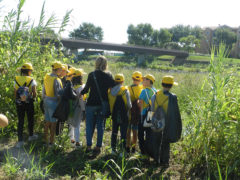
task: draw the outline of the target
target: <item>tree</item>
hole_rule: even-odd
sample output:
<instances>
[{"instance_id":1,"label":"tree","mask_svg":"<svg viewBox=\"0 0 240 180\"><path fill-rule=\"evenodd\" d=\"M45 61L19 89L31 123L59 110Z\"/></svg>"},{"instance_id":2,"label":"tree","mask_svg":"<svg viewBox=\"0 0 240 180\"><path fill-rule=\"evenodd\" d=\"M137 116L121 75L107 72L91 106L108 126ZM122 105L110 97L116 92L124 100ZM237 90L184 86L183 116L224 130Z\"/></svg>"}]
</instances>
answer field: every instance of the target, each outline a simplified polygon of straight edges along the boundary
<instances>
[{"instance_id":1,"label":"tree","mask_svg":"<svg viewBox=\"0 0 240 180\"><path fill-rule=\"evenodd\" d=\"M237 37L236 33L233 32L230 28L224 27L220 27L216 29L214 33L214 41L215 45L218 45L223 42L224 43L231 49L234 42L235 44Z\"/></svg>"},{"instance_id":2,"label":"tree","mask_svg":"<svg viewBox=\"0 0 240 180\"><path fill-rule=\"evenodd\" d=\"M136 26L132 25L133 24L129 25L127 30L128 36L128 43L130 44L137 45L150 46L152 41L152 36L154 31L151 25L152 24L140 24L135 27Z\"/></svg>"},{"instance_id":3,"label":"tree","mask_svg":"<svg viewBox=\"0 0 240 180\"><path fill-rule=\"evenodd\" d=\"M160 35L158 30L154 30L154 32L153 32L151 41L150 45L156 47L160 47L159 36Z\"/></svg>"},{"instance_id":4,"label":"tree","mask_svg":"<svg viewBox=\"0 0 240 180\"><path fill-rule=\"evenodd\" d=\"M190 33L190 35L192 35L196 37L197 39L201 39L203 36L203 29L202 31L201 27L197 26L193 27L192 26Z\"/></svg>"},{"instance_id":5,"label":"tree","mask_svg":"<svg viewBox=\"0 0 240 180\"><path fill-rule=\"evenodd\" d=\"M196 36L190 35L186 37L182 37L180 40L180 42L183 47L183 49L189 52L193 52L197 46L198 48L200 44L200 40L195 37Z\"/></svg>"},{"instance_id":6,"label":"tree","mask_svg":"<svg viewBox=\"0 0 240 180\"><path fill-rule=\"evenodd\" d=\"M83 24L78 27L80 28L74 29L71 33L70 31L69 37L74 38L78 38L86 40L90 40L101 41L103 40L103 31L101 27L98 27L91 23L83 23Z\"/></svg>"},{"instance_id":7,"label":"tree","mask_svg":"<svg viewBox=\"0 0 240 180\"><path fill-rule=\"evenodd\" d=\"M172 41L175 42L179 42L182 37L186 37L191 34L191 28L188 24L188 26L181 25L177 25L169 29L169 32L173 35L172 37Z\"/></svg>"},{"instance_id":8,"label":"tree","mask_svg":"<svg viewBox=\"0 0 240 180\"><path fill-rule=\"evenodd\" d=\"M165 43L171 42L172 38L172 34L167 30L169 29L160 29L159 35L159 39L160 47L163 47L167 44Z\"/></svg>"}]
</instances>

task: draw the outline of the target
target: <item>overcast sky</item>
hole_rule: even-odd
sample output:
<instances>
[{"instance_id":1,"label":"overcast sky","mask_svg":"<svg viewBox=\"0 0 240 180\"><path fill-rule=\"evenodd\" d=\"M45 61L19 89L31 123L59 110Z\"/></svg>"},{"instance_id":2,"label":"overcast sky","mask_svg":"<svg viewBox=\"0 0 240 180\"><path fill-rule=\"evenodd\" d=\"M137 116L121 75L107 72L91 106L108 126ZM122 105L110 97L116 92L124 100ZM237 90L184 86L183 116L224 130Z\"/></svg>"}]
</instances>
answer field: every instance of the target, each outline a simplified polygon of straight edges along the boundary
<instances>
[{"instance_id":1,"label":"overcast sky","mask_svg":"<svg viewBox=\"0 0 240 180\"><path fill-rule=\"evenodd\" d=\"M127 40L127 28L129 24L150 23L154 29L168 28L178 24L190 25L193 26L198 25L202 27L223 25L225 24L234 27L240 26L240 1L238 0L117 0L45 0L45 7L48 17L53 13L59 18L63 17L67 10L73 9L71 16L71 21L66 32L62 34L63 37L67 37L70 31L77 27L84 22L90 22L97 26L101 26L104 32L104 42L121 43L125 43ZM44 0L26 0L26 3L23 9L25 18L28 16L37 23ZM1 16L13 8L17 7L18 0L2 0L0 6Z\"/></svg>"}]
</instances>

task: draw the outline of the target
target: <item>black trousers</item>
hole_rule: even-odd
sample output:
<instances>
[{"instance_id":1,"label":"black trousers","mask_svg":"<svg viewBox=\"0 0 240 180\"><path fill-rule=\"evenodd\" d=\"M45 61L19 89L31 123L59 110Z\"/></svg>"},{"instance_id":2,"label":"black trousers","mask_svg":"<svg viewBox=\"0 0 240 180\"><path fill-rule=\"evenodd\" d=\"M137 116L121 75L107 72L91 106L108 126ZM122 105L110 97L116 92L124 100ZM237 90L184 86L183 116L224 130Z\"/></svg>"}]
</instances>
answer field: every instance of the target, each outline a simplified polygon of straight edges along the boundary
<instances>
[{"instance_id":1,"label":"black trousers","mask_svg":"<svg viewBox=\"0 0 240 180\"><path fill-rule=\"evenodd\" d=\"M138 137L139 147L142 154L146 154L145 141L147 137L148 137L151 130L152 129L143 127L143 123L140 121L138 125Z\"/></svg>"},{"instance_id":2,"label":"black trousers","mask_svg":"<svg viewBox=\"0 0 240 180\"><path fill-rule=\"evenodd\" d=\"M127 120L124 122L120 124L113 120L112 125L112 129L111 144L112 150L116 151L117 140L118 130L120 126L121 140L121 148L122 150L126 148L126 138L128 125L128 121Z\"/></svg>"},{"instance_id":3,"label":"black trousers","mask_svg":"<svg viewBox=\"0 0 240 180\"><path fill-rule=\"evenodd\" d=\"M56 136L60 135L60 133L61 135L64 127L64 122L57 121L56 128Z\"/></svg>"},{"instance_id":4,"label":"black trousers","mask_svg":"<svg viewBox=\"0 0 240 180\"><path fill-rule=\"evenodd\" d=\"M28 126L29 136L31 136L33 135L34 119L34 105L33 100L29 100L31 101L28 103L24 103L24 102L20 104L16 104L18 119L18 141L22 141L23 140L23 136L24 120L25 114L27 114Z\"/></svg>"}]
</instances>

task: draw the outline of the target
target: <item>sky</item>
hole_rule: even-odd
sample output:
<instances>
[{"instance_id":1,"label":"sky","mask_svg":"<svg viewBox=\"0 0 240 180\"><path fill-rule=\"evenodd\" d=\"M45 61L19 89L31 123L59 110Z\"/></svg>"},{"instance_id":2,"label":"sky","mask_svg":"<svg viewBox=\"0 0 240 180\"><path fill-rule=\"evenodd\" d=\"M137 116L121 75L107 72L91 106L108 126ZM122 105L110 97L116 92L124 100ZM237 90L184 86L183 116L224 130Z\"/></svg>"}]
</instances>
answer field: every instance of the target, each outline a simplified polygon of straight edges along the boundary
<instances>
[{"instance_id":1,"label":"sky","mask_svg":"<svg viewBox=\"0 0 240 180\"><path fill-rule=\"evenodd\" d=\"M117 0L45 0L45 9L48 18L53 12L60 20L64 16L67 10L73 10L69 24L66 30L62 35L62 37L68 37L69 32L77 28L84 22L89 22L94 24L94 25L102 27L104 34L103 42L118 43L127 43L127 29L130 24L136 25L142 23L150 23L154 29L169 28L175 25L179 24L195 26L196 25L203 27L215 27L221 25L228 25L234 27L240 27L240 20L239 22L240 13L239 15L240 0ZM40 14L42 5L44 0L27 0L23 8L23 17L25 18L29 17L37 24ZM12 9L16 8L19 0L0 0L0 16L4 15Z\"/></svg>"}]
</instances>

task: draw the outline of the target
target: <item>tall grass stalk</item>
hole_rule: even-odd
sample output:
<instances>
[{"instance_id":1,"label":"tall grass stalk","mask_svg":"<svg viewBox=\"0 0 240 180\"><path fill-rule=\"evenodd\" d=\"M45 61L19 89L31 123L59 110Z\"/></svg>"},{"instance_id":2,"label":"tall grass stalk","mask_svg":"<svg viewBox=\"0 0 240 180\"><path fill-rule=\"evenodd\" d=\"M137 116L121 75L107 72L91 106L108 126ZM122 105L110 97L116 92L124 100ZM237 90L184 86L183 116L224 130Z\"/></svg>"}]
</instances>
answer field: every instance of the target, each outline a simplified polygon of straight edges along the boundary
<instances>
[{"instance_id":1,"label":"tall grass stalk","mask_svg":"<svg viewBox=\"0 0 240 180\"><path fill-rule=\"evenodd\" d=\"M238 108L239 98L238 84L239 80L234 76L239 76L234 70L224 68L225 59L228 54L225 44L221 44L217 50L214 47L212 50L208 76L206 80L203 84L199 95L190 99L190 103L192 104L191 113L192 120L189 128L191 133L187 135L184 142L189 145L187 147L188 155L188 159L191 163L193 168L200 166L205 169L206 176L208 177L218 172L215 159L218 159L218 165L222 168L221 171L225 173L223 177L227 177L230 172L226 169L240 163L236 161L239 154L233 152L237 151L239 142L238 133L239 122L231 118L233 113L235 118L239 117L239 113L236 112ZM215 56L215 52L217 52L217 59ZM233 171L237 172L237 167Z\"/></svg>"},{"instance_id":2,"label":"tall grass stalk","mask_svg":"<svg viewBox=\"0 0 240 180\"><path fill-rule=\"evenodd\" d=\"M129 166L129 163L134 160L139 160L135 157L133 157L133 156L128 159L127 160L124 154L123 155L121 161L121 163L119 164L113 159L111 159L106 162L104 166L104 169L107 165L110 168L115 175L117 179L122 180L127 178L128 177L124 177L131 171L133 171L138 173L142 173L142 172L139 168L135 167L133 167Z\"/></svg>"}]
</instances>

